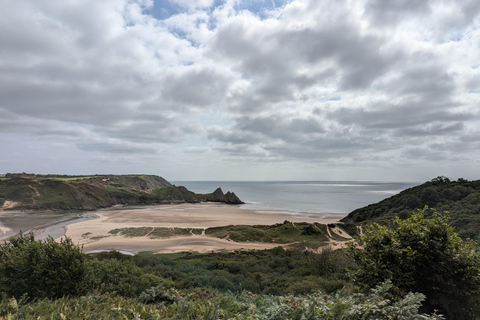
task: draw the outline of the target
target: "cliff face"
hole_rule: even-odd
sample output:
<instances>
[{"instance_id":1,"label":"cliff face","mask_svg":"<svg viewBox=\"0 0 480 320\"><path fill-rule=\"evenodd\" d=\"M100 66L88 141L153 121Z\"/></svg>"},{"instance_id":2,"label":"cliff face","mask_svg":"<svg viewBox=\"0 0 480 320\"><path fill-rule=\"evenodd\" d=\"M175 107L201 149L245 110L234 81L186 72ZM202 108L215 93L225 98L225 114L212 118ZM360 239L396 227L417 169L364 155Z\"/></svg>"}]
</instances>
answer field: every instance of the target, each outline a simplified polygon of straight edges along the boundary
<instances>
[{"instance_id":1,"label":"cliff face","mask_svg":"<svg viewBox=\"0 0 480 320\"><path fill-rule=\"evenodd\" d=\"M203 196L203 201L219 202L223 202L229 204L242 204L245 203L241 201L235 194L235 193L228 191L225 195L223 192L221 188L217 188L212 194L201 195Z\"/></svg>"},{"instance_id":2,"label":"cliff face","mask_svg":"<svg viewBox=\"0 0 480 320\"><path fill-rule=\"evenodd\" d=\"M60 176L10 175L9 177L0 180L0 210L48 209L53 210L93 210L108 207L119 204L131 205L173 203L210 201L237 204L242 202L232 193L223 194L220 188L213 193L205 195L196 194L183 187L176 187L161 177L152 175L118 175L96 176L82 176L76 177Z\"/></svg>"}]
</instances>

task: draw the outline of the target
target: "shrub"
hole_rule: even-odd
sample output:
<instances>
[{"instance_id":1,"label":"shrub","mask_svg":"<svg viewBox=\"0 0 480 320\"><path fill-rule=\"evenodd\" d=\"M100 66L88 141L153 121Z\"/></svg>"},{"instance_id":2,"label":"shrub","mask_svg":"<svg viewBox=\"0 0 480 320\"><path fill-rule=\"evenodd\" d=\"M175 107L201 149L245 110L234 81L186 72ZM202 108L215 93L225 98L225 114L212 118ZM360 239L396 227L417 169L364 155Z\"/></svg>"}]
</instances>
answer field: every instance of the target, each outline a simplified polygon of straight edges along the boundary
<instances>
[{"instance_id":1,"label":"shrub","mask_svg":"<svg viewBox=\"0 0 480 320\"><path fill-rule=\"evenodd\" d=\"M87 272L85 258L79 246L73 244L69 237L57 242L50 236L44 241L34 239L34 235L30 232L29 236L21 234L18 238L12 237L0 247L0 290L11 296L18 298L26 294L30 298L56 298L71 295L78 295L84 293L86 288L84 282Z\"/></svg>"},{"instance_id":2,"label":"shrub","mask_svg":"<svg viewBox=\"0 0 480 320\"><path fill-rule=\"evenodd\" d=\"M153 275L144 273L132 260L107 259L102 261L96 260L88 261L89 277L89 282L88 287L95 290L99 293L114 293L126 297L136 297L143 291L153 286L159 285L162 281L160 277Z\"/></svg>"},{"instance_id":3,"label":"shrub","mask_svg":"<svg viewBox=\"0 0 480 320\"><path fill-rule=\"evenodd\" d=\"M425 219L424 214L428 207L425 207L423 211L405 220L397 219L395 225L391 228L386 227L376 224L369 228L360 239L364 249L359 251L353 244L350 249L360 268L356 274L356 280L371 287L388 279L395 285L398 293L403 294L410 292L422 292L427 298L422 309L428 312L438 309L448 315L449 319L475 319L475 315L480 311L478 300L480 296L480 261L474 247L465 243L454 233L453 228L449 226L447 217L434 212L431 219Z\"/></svg>"}]
</instances>

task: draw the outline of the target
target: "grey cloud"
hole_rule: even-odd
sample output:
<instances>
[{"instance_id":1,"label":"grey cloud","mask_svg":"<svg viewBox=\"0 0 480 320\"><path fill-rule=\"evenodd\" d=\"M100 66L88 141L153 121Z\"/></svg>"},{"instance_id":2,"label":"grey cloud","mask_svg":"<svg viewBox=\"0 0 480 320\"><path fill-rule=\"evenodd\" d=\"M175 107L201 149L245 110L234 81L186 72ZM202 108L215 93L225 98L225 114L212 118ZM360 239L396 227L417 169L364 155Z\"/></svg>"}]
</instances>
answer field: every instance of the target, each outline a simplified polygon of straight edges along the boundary
<instances>
[{"instance_id":1,"label":"grey cloud","mask_svg":"<svg viewBox=\"0 0 480 320\"><path fill-rule=\"evenodd\" d=\"M38 136L45 136L62 137L63 139L72 138L81 138L87 136L89 131L85 128L72 123L66 124L67 123L51 120L40 119L32 117L19 116L0 108L0 124L1 132L6 133L34 134Z\"/></svg>"},{"instance_id":2,"label":"grey cloud","mask_svg":"<svg viewBox=\"0 0 480 320\"><path fill-rule=\"evenodd\" d=\"M372 22L383 27L388 26L393 26L404 21L415 19L422 23L428 23L430 19L437 19L431 27L434 29L432 33L438 40L443 40L443 37L452 32L456 32L466 27L471 24L480 12L480 2L473 0L457 0L443 1L421 0L386 1L378 0L368 0L365 7L366 16L370 18ZM450 12L446 12L445 8L441 8L439 17L434 17L435 9L438 6L453 7Z\"/></svg>"},{"instance_id":3,"label":"grey cloud","mask_svg":"<svg viewBox=\"0 0 480 320\"><path fill-rule=\"evenodd\" d=\"M79 149L86 151L95 152L109 153L118 154L149 154L147 155L155 154L160 152L160 150L151 145L145 146L140 145L136 144L132 144L120 141L101 141L103 142L98 142L80 143L77 145Z\"/></svg>"},{"instance_id":4,"label":"grey cloud","mask_svg":"<svg viewBox=\"0 0 480 320\"><path fill-rule=\"evenodd\" d=\"M295 95L313 86L317 86L337 84L340 90L356 90L368 88L377 79L394 67L406 55L399 49L386 49L387 38L361 33L359 27L346 21L337 21L325 27L319 19L318 26L290 29L279 27L275 29L269 28L252 30L246 19L234 19L220 29L212 45L213 56L231 61L236 69L251 85L246 92L237 95L233 94L228 103L236 111L249 111L269 109L276 102L295 101Z\"/></svg>"},{"instance_id":5,"label":"grey cloud","mask_svg":"<svg viewBox=\"0 0 480 320\"><path fill-rule=\"evenodd\" d=\"M179 7L179 16L159 22L141 11L148 1L23 1L5 0L0 5L0 125L0 141L11 148L10 135L18 141L33 138L39 142L36 150L45 149L46 143L61 144L79 159L91 152L95 156L116 159L124 157L144 163L150 153L155 160L163 149L180 158L203 158L215 154L220 165L222 161L263 161L305 164L324 163L347 163L351 166L385 162L393 165L415 159L423 161L476 160L480 148L478 136L478 84L475 51L477 31L472 21L477 21L480 2L471 0L447 1L384 1L374 0L363 2L309 0L276 8L275 14L237 12L229 1L213 9L184 11ZM440 44L451 35L459 37L460 41ZM438 10L438 3L453 8L452 12ZM28 140L17 151L28 150ZM200 20L212 22L207 28Z\"/></svg>"},{"instance_id":6,"label":"grey cloud","mask_svg":"<svg viewBox=\"0 0 480 320\"><path fill-rule=\"evenodd\" d=\"M475 133L477 134L467 134L463 135L460 137L460 141L464 143L471 143L471 142L475 143L475 145L480 147L480 132Z\"/></svg>"},{"instance_id":7,"label":"grey cloud","mask_svg":"<svg viewBox=\"0 0 480 320\"><path fill-rule=\"evenodd\" d=\"M210 150L210 148L208 147L188 147L183 150L183 152L187 153L196 154L201 154L206 152Z\"/></svg>"},{"instance_id":8,"label":"grey cloud","mask_svg":"<svg viewBox=\"0 0 480 320\"><path fill-rule=\"evenodd\" d=\"M177 117L180 110L172 111L170 105L159 97L163 74L158 74L158 62L147 50L158 49L155 53L160 54L169 49L155 48L161 41L153 42L154 36L147 34L135 34L142 30L142 22L128 27L124 19L129 6L136 6L133 2L123 7L122 2L102 1L81 2L74 4L6 1L0 5L6 10L0 10L0 29L9 31L0 33L0 39L6 46L0 53L0 60L9 62L0 64L0 112L7 115L0 120L4 125L0 127L0 132L19 132L36 135L54 135L72 138L74 142L83 141L79 146L85 150L95 150L89 143L93 137L111 138L140 143L169 143L181 141L187 135L198 132L198 125L191 122L188 116ZM197 73L199 85L188 83L189 78L170 78L170 84L174 84L173 80L184 81L191 87L187 90L177 84L176 90L185 90L178 93L182 98L191 93L190 102L201 99L201 94L212 99L221 98L225 90L225 77L212 73ZM150 26L149 32L157 32L155 36L177 45L176 50L180 50L182 41L168 35L160 28L155 29ZM16 9L17 15L8 14ZM195 86L204 86L194 91ZM11 27L21 24L21 28ZM217 89L213 89L216 80Z\"/></svg>"},{"instance_id":9,"label":"grey cloud","mask_svg":"<svg viewBox=\"0 0 480 320\"><path fill-rule=\"evenodd\" d=\"M382 25L396 23L401 20L407 18L413 14L419 15L428 13L430 10L430 0L411 0L393 1L371 0L366 2L366 14L375 22Z\"/></svg>"},{"instance_id":10,"label":"grey cloud","mask_svg":"<svg viewBox=\"0 0 480 320\"><path fill-rule=\"evenodd\" d=\"M242 131L246 131L260 133L270 138L278 138L287 141L296 141L303 138L308 139L308 137L312 135L324 133L325 129L315 118L311 117L305 119L301 118L292 118L282 115L273 115L269 117L244 117L237 119L237 126Z\"/></svg>"},{"instance_id":11,"label":"grey cloud","mask_svg":"<svg viewBox=\"0 0 480 320\"><path fill-rule=\"evenodd\" d=\"M215 140L228 143L237 144L252 144L256 143L261 142L262 138L260 135L254 133L241 131L237 130L228 130L220 128L210 128L208 135L208 139Z\"/></svg>"},{"instance_id":12,"label":"grey cloud","mask_svg":"<svg viewBox=\"0 0 480 320\"><path fill-rule=\"evenodd\" d=\"M97 131L101 133L106 133L111 137L128 141L137 142L165 142L163 143L179 142L183 140L187 134L198 132L198 129L195 124L189 125L178 119L172 118L171 119L155 120L135 120L125 123L120 123L107 127L98 128Z\"/></svg>"},{"instance_id":13,"label":"grey cloud","mask_svg":"<svg viewBox=\"0 0 480 320\"><path fill-rule=\"evenodd\" d=\"M254 148L253 146L247 145L241 144L243 145L233 145L217 147L216 146L215 150L234 158L239 159L245 159L249 161L254 161L269 162L275 160L267 151L259 149Z\"/></svg>"},{"instance_id":14,"label":"grey cloud","mask_svg":"<svg viewBox=\"0 0 480 320\"><path fill-rule=\"evenodd\" d=\"M408 135L409 136L414 136L418 137L423 136L434 136L451 135L463 130L465 126L463 122L454 122L456 123L449 124L435 123L428 125L419 127L415 127L403 128L397 131L400 136Z\"/></svg>"},{"instance_id":15,"label":"grey cloud","mask_svg":"<svg viewBox=\"0 0 480 320\"><path fill-rule=\"evenodd\" d=\"M471 114L467 113L457 113L445 111L438 111L426 108L422 105L391 105L387 102L385 102L384 108L380 110L369 111L361 109L355 109L339 108L328 115L343 125L351 125L355 124L363 127L370 128L389 129L404 128L425 125L436 121L445 122L452 122L463 121L471 119Z\"/></svg>"},{"instance_id":16,"label":"grey cloud","mask_svg":"<svg viewBox=\"0 0 480 320\"><path fill-rule=\"evenodd\" d=\"M283 141L294 143L301 143L312 140L320 134L325 133L325 128L314 117L302 118L291 118L287 116L278 114L267 117L241 117L236 119L236 124L232 130L223 130L219 128L215 128L209 131L208 138L224 142L236 144L249 144L266 142L272 139L279 139Z\"/></svg>"},{"instance_id":17,"label":"grey cloud","mask_svg":"<svg viewBox=\"0 0 480 320\"><path fill-rule=\"evenodd\" d=\"M162 97L168 101L179 104L175 107L190 106L204 107L216 104L224 98L226 92L230 81L228 76L211 69L192 69L180 75L173 75L167 76L164 80L162 91Z\"/></svg>"},{"instance_id":18,"label":"grey cloud","mask_svg":"<svg viewBox=\"0 0 480 320\"><path fill-rule=\"evenodd\" d=\"M402 71L399 77L390 82L384 89L402 96L415 95L421 100L428 101L433 104L436 101L447 102L451 101L456 85L451 75L444 71L447 68L442 64L434 62L435 57L424 54L415 54L410 58L412 67L407 66Z\"/></svg>"},{"instance_id":19,"label":"grey cloud","mask_svg":"<svg viewBox=\"0 0 480 320\"><path fill-rule=\"evenodd\" d=\"M368 88L373 81L396 63L403 56L402 52L382 53L380 48L385 44L386 40L376 36L361 35L357 26L338 23L327 28L318 30L312 29L306 29L286 32L279 36L280 42L290 47L293 59L297 56L303 57L304 61L310 63L316 63L322 60L329 59L336 61L341 73L340 87L344 89L357 89Z\"/></svg>"}]
</instances>

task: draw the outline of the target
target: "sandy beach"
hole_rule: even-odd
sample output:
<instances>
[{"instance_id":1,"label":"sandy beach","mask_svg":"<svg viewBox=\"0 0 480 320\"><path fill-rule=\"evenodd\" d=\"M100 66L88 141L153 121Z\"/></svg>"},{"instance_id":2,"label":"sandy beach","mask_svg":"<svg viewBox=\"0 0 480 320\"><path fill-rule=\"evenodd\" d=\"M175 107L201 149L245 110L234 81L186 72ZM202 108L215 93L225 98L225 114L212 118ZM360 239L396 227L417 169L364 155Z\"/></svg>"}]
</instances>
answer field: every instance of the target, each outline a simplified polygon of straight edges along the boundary
<instances>
[{"instance_id":1,"label":"sandy beach","mask_svg":"<svg viewBox=\"0 0 480 320\"><path fill-rule=\"evenodd\" d=\"M338 222L338 218L325 219L306 214L302 215L295 215L283 213L263 211L259 212L243 209L238 206L212 203L164 205L140 208L126 208L119 210L115 209L95 212L97 219L79 222L67 225L65 235L71 238L74 242L83 245L85 253L101 250L116 250L137 253L141 251L149 251L161 253L168 253L182 251L194 251L203 252L223 250L252 249L263 249L274 248L277 244L263 243L238 243L223 239L213 238L201 235L163 239L151 239L147 237L141 237L127 238L120 235L113 235L108 232L112 230L129 227L156 227L179 228L203 228L232 225L270 225L283 222L286 220L294 222L317 222L325 224Z\"/></svg>"}]
</instances>

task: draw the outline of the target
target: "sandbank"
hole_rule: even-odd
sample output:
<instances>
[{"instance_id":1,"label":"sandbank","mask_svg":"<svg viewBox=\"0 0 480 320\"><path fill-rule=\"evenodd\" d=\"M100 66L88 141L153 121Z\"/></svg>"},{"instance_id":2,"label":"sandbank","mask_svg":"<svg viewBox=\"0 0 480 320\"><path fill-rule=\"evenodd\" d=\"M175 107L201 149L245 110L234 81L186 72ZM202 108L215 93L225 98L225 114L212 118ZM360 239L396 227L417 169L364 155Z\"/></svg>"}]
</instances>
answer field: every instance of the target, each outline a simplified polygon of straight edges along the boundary
<instances>
[{"instance_id":1,"label":"sandbank","mask_svg":"<svg viewBox=\"0 0 480 320\"><path fill-rule=\"evenodd\" d=\"M227 240L198 235L194 236L162 239L151 239L147 237L139 237L127 238L120 235L113 235L108 232L112 230L129 227L156 227L179 228L205 228L232 225L270 225L278 223L282 223L286 220L293 222L316 222L324 224L333 223L338 223L339 218L325 218L311 214L292 214L264 211L260 212L244 209L237 205L229 205L213 203L162 205L148 207L105 210L95 212L96 219L69 224L66 228L65 235L69 237L76 243L82 245L85 253L101 250L118 250L136 253L143 251L150 251L158 253L168 253L182 251L194 251L203 252L225 250L250 249L269 249L278 245L271 243L238 243Z\"/></svg>"}]
</instances>

